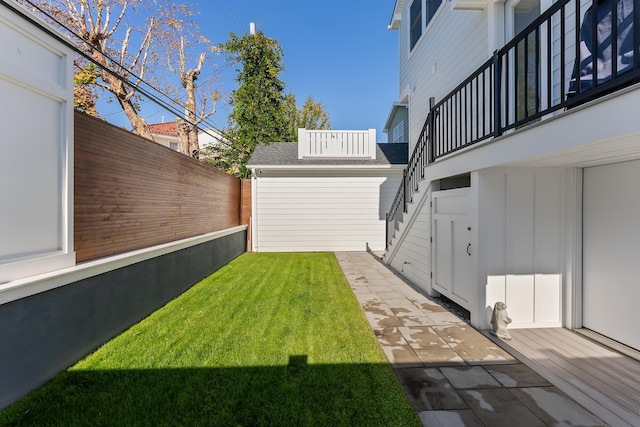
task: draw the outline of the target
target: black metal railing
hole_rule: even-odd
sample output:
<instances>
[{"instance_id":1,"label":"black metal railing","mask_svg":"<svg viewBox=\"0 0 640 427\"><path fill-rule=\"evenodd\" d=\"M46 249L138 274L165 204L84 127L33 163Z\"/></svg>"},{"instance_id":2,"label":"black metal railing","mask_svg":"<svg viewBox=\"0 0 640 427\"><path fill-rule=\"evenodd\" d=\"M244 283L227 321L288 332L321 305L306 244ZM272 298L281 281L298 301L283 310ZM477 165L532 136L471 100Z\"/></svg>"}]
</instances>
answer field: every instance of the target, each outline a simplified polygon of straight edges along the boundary
<instances>
[{"instance_id":1,"label":"black metal railing","mask_svg":"<svg viewBox=\"0 0 640 427\"><path fill-rule=\"evenodd\" d=\"M387 217L387 244L391 243L393 235L424 174L427 164L471 146L541 120L557 111L572 108L640 81L640 8L635 6L639 0L594 0L586 10L579 0L559 0L543 13L440 101L436 103L431 100L429 113L403 176L403 180ZM611 22L610 28L603 28L603 22ZM594 61L591 51L596 53Z\"/></svg>"}]
</instances>

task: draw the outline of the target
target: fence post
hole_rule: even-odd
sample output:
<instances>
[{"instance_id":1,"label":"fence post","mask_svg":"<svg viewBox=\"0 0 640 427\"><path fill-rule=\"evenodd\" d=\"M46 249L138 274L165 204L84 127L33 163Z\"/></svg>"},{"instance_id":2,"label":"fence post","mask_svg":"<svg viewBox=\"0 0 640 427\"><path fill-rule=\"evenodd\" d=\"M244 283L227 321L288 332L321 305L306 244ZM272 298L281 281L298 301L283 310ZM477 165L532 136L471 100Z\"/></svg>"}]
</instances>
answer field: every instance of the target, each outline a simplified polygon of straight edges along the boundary
<instances>
[{"instance_id":1,"label":"fence post","mask_svg":"<svg viewBox=\"0 0 640 427\"><path fill-rule=\"evenodd\" d=\"M306 129L302 128L298 128L298 159L303 159L305 155L310 155L309 145L309 141L307 141L307 134Z\"/></svg>"},{"instance_id":2,"label":"fence post","mask_svg":"<svg viewBox=\"0 0 640 427\"><path fill-rule=\"evenodd\" d=\"M498 137L502 135L501 120L502 108L501 97L502 89L501 85L502 65L502 59L498 50L496 50L493 55L493 61L494 77L493 86L494 98L493 102L494 106L494 116L493 120L494 128L494 137Z\"/></svg>"}]
</instances>

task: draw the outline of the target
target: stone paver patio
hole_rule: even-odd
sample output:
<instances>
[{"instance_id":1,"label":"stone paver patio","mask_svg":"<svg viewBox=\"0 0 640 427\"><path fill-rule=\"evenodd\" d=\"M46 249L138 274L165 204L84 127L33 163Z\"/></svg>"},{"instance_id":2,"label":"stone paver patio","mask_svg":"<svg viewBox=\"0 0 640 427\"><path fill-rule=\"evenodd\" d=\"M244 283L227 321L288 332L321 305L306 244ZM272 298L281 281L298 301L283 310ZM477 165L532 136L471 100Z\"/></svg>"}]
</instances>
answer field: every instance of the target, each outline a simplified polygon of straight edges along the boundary
<instances>
[{"instance_id":1,"label":"stone paver patio","mask_svg":"<svg viewBox=\"0 0 640 427\"><path fill-rule=\"evenodd\" d=\"M528 367L521 363L467 323L412 287L382 263L375 255L365 252L337 252L336 257L378 340L424 426L549 426L562 425L585 426L604 426L604 423Z\"/></svg>"}]
</instances>

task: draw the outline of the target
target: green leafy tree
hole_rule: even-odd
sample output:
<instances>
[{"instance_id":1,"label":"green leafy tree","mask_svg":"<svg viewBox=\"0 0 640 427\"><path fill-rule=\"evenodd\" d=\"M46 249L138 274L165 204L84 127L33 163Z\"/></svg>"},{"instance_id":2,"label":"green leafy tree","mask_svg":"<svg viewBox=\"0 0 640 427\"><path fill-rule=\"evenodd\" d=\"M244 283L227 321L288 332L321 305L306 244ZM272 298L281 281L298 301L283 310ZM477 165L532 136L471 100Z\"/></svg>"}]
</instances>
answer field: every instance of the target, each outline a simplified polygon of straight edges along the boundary
<instances>
[{"instance_id":1,"label":"green leafy tree","mask_svg":"<svg viewBox=\"0 0 640 427\"><path fill-rule=\"evenodd\" d=\"M230 139L230 145L218 145L214 163L231 173L241 177L248 177L250 173L245 166L253 153L257 144L266 144L288 140L287 118L284 113L284 85L279 76L284 67L282 63L283 51L277 41L266 36L259 30L256 34L246 34L241 37L231 33L228 41L220 46L229 56L229 60L242 64L236 78L238 86L230 95L230 103L232 110L228 118L228 128L226 133Z\"/></svg>"},{"instance_id":2,"label":"green leafy tree","mask_svg":"<svg viewBox=\"0 0 640 427\"><path fill-rule=\"evenodd\" d=\"M331 127L329 115L321 102L316 102L310 95L301 108L298 109L294 94L289 94L285 96L284 107L284 112L288 127L288 139L285 141L297 141L297 132L298 128L313 129L313 130L330 129Z\"/></svg>"},{"instance_id":3,"label":"green leafy tree","mask_svg":"<svg viewBox=\"0 0 640 427\"><path fill-rule=\"evenodd\" d=\"M229 103L232 107L232 111L228 117L228 127L225 134L229 142L203 149L201 159L239 177L246 178L251 175L246 165L258 144L265 144L297 141L297 129L303 127L309 129L330 129L329 116L321 103L317 102L310 96L302 107L298 108L294 94L284 94L284 85L279 76L284 67L282 63L283 51L277 41L266 36L259 31L255 34L246 34L241 37L231 33L228 41L219 47L228 54L228 60L242 65L235 79L239 87L231 93Z\"/></svg>"},{"instance_id":4,"label":"green leafy tree","mask_svg":"<svg viewBox=\"0 0 640 427\"><path fill-rule=\"evenodd\" d=\"M74 108L79 111L83 112L94 117L100 117L96 107L96 102L98 95L94 89L97 83L100 72L95 64L88 62L81 67L79 59L75 62L78 68L74 75Z\"/></svg>"}]
</instances>

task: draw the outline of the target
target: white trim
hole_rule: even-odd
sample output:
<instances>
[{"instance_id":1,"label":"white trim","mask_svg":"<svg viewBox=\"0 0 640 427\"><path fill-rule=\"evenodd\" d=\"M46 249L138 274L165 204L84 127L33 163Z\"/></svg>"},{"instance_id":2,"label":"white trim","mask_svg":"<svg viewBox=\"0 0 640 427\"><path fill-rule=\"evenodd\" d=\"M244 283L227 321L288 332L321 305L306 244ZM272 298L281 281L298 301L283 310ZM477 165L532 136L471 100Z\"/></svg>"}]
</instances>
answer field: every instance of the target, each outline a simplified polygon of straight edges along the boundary
<instances>
[{"instance_id":1,"label":"white trim","mask_svg":"<svg viewBox=\"0 0 640 427\"><path fill-rule=\"evenodd\" d=\"M75 262L73 233L74 203L73 187L74 183L73 74L73 52L69 47L46 31L57 32L36 16L30 17L23 5L11 0L6 8L0 9L0 26L9 36L10 42L16 44L15 49L8 49L0 54L0 80L19 91L52 102L55 106L55 117L49 117L43 128L48 132L44 142L35 139L31 142L39 149L46 146L53 158L47 160L46 171L32 170L29 177L56 183L55 202L49 200L50 193L37 192L28 196L42 205L49 218L46 228L50 238L41 239L40 230L34 230L29 221L34 219L24 217L25 212L37 212L25 207L24 197L9 193L3 201L10 213L5 225L24 231L23 235L31 243L13 253L13 248L3 251L5 255L0 261L0 290L3 285L23 278L73 266ZM1 166L9 171L20 171L21 163L12 162L12 154ZM41 69L34 68L34 63L47 65ZM24 128L21 123L15 123L20 128ZM10 244L11 236L5 236ZM5 101L3 107L10 108ZM28 22L33 17L34 23ZM56 217L51 216L54 210Z\"/></svg>"},{"instance_id":2,"label":"white trim","mask_svg":"<svg viewBox=\"0 0 640 427\"><path fill-rule=\"evenodd\" d=\"M563 284L562 305L562 322L564 327L574 329L582 327L582 212L582 198L583 168L569 168L565 173L565 180L563 200L564 218L563 236L564 240L564 269L566 276Z\"/></svg>"},{"instance_id":3,"label":"white trim","mask_svg":"<svg viewBox=\"0 0 640 427\"><path fill-rule=\"evenodd\" d=\"M250 165L251 169L259 172L262 170L305 170L309 171L316 170L322 170L333 169L337 170L352 169L364 170L369 169L371 170L402 169L406 168L406 164L378 165L356 165L352 164L344 165L339 165L331 164L329 165Z\"/></svg>"},{"instance_id":4,"label":"white trim","mask_svg":"<svg viewBox=\"0 0 640 427\"><path fill-rule=\"evenodd\" d=\"M384 133L388 133L392 120L393 116L395 116L397 110L404 108L408 110L408 105L407 103L399 102L394 102L388 114L383 131Z\"/></svg>"},{"instance_id":5,"label":"white trim","mask_svg":"<svg viewBox=\"0 0 640 427\"><path fill-rule=\"evenodd\" d=\"M234 227L219 231L138 250L99 259L56 271L14 281L0 286L0 305L73 283L91 277L136 263L150 259L233 234L247 229L246 225Z\"/></svg>"},{"instance_id":6,"label":"white trim","mask_svg":"<svg viewBox=\"0 0 640 427\"><path fill-rule=\"evenodd\" d=\"M251 208L252 212L251 219L251 248L252 252L256 252L258 247L258 241L257 218L257 201L258 203L257 194L257 190L258 182L255 168L252 168L251 180L252 204Z\"/></svg>"}]
</instances>

